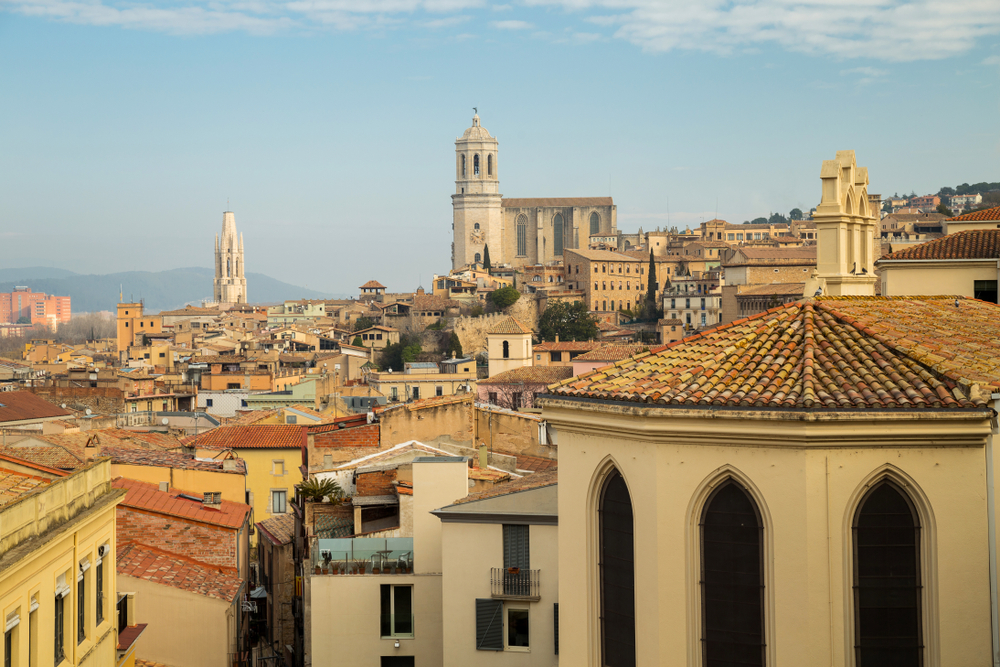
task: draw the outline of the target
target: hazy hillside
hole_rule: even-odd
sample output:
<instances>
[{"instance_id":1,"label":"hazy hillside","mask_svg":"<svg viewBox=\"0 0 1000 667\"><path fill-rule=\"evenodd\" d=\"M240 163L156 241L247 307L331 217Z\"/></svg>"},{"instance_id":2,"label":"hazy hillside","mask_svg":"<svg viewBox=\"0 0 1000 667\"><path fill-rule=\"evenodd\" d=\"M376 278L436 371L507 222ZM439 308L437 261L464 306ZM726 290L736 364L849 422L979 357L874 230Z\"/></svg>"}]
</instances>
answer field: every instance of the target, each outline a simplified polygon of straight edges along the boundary
<instances>
[{"instance_id":1,"label":"hazy hillside","mask_svg":"<svg viewBox=\"0 0 1000 667\"><path fill-rule=\"evenodd\" d=\"M201 300L212 298L213 269L197 267L157 272L127 272L103 275L82 275L59 269L43 267L33 267L22 269L0 269L0 292L9 292L15 285L29 286L34 291L72 297L72 312L113 311L118 300L120 287L124 292L125 299L143 299L149 312L179 308L190 302L200 305ZM247 274L248 294L251 303L272 302L302 298L328 298L337 296L287 284L262 274Z\"/></svg>"}]
</instances>

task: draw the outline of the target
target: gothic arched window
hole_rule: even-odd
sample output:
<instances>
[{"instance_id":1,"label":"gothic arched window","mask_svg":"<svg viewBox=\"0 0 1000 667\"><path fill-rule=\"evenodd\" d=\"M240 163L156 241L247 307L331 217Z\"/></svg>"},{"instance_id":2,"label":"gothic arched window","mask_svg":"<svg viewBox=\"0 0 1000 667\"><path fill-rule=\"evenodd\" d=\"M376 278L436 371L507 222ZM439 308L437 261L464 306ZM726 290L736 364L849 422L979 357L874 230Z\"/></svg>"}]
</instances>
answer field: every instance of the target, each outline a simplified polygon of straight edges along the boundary
<instances>
[{"instance_id":1,"label":"gothic arched window","mask_svg":"<svg viewBox=\"0 0 1000 667\"><path fill-rule=\"evenodd\" d=\"M466 156L462 154L461 159L461 175L464 179L467 175Z\"/></svg>"},{"instance_id":2,"label":"gothic arched window","mask_svg":"<svg viewBox=\"0 0 1000 667\"><path fill-rule=\"evenodd\" d=\"M474 230L480 230L480 223L474 223Z\"/></svg>"},{"instance_id":3,"label":"gothic arched window","mask_svg":"<svg viewBox=\"0 0 1000 667\"><path fill-rule=\"evenodd\" d=\"M885 480L870 490L861 502L853 523L854 543L854 587L856 664L860 667L889 664L905 667L922 665L920 533L920 520L908 495L892 482Z\"/></svg>"},{"instance_id":4,"label":"gothic arched window","mask_svg":"<svg viewBox=\"0 0 1000 667\"><path fill-rule=\"evenodd\" d=\"M473 171L474 175L478 177L480 174L480 163L479 154L475 154L473 162Z\"/></svg>"},{"instance_id":5,"label":"gothic arched window","mask_svg":"<svg viewBox=\"0 0 1000 667\"><path fill-rule=\"evenodd\" d=\"M492 155L488 155L487 158L487 174L490 176L494 175L493 174L493 162Z\"/></svg>"},{"instance_id":6,"label":"gothic arched window","mask_svg":"<svg viewBox=\"0 0 1000 667\"><path fill-rule=\"evenodd\" d=\"M527 217L523 214L519 214L516 220L517 256L526 256L527 240Z\"/></svg>"},{"instance_id":7,"label":"gothic arched window","mask_svg":"<svg viewBox=\"0 0 1000 667\"><path fill-rule=\"evenodd\" d=\"M502 355L504 359L508 359L510 356L509 342L505 340L503 343L503 348Z\"/></svg>"},{"instance_id":8,"label":"gothic arched window","mask_svg":"<svg viewBox=\"0 0 1000 667\"><path fill-rule=\"evenodd\" d=\"M597 212L593 212L590 217L590 234L593 235L600 233L600 217Z\"/></svg>"},{"instance_id":9,"label":"gothic arched window","mask_svg":"<svg viewBox=\"0 0 1000 667\"><path fill-rule=\"evenodd\" d=\"M634 537L633 510L629 491L621 474L615 469L605 481L598 507L599 531L600 622L601 644L601 665L609 667L634 667L636 663L635 628L634 556Z\"/></svg>"},{"instance_id":10,"label":"gothic arched window","mask_svg":"<svg viewBox=\"0 0 1000 667\"><path fill-rule=\"evenodd\" d=\"M564 225L562 215L557 213L553 220L554 235L553 248L553 254L558 256L563 254L563 229Z\"/></svg>"},{"instance_id":11,"label":"gothic arched window","mask_svg":"<svg viewBox=\"0 0 1000 667\"><path fill-rule=\"evenodd\" d=\"M481 263L481 254L479 253L475 253L474 260L477 264Z\"/></svg>"},{"instance_id":12,"label":"gothic arched window","mask_svg":"<svg viewBox=\"0 0 1000 667\"><path fill-rule=\"evenodd\" d=\"M701 520L702 571L701 576L703 661L706 667L738 663L742 665L764 665L764 586L762 548L763 544L763 526L756 503L738 483L731 479L717 488L708 499Z\"/></svg>"}]
</instances>

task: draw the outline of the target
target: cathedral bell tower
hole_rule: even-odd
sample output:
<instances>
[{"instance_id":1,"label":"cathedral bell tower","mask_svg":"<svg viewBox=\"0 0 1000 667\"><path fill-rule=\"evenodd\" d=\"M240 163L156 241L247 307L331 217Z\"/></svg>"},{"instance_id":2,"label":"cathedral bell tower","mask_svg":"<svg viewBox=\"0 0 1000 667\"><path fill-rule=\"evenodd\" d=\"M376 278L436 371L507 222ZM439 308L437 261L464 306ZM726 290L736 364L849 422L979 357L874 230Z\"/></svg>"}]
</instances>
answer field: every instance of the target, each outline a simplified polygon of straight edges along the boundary
<instances>
[{"instance_id":1,"label":"cathedral bell tower","mask_svg":"<svg viewBox=\"0 0 1000 667\"><path fill-rule=\"evenodd\" d=\"M215 244L215 261L214 302L219 303L246 303L246 280L244 270L244 256L242 235L237 235L234 212L226 211L224 215L221 239L217 234Z\"/></svg>"},{"instance_id":2,"label":"cathedral bell tower","mask_svg":"<svg viewBox=\"0 0 1000 667\"><path fill-rule=\"evenodd\" d=\"M491 262L497 264L507 261L503 245L501 199L498 176L498 141L480 123L478 113L473 117L472 124L456 142L456 190L453 196L453 237L452 257L453 269L459 269L465 266L483 261L485 245L489 245Z\"/></svg>"}]
</instances>

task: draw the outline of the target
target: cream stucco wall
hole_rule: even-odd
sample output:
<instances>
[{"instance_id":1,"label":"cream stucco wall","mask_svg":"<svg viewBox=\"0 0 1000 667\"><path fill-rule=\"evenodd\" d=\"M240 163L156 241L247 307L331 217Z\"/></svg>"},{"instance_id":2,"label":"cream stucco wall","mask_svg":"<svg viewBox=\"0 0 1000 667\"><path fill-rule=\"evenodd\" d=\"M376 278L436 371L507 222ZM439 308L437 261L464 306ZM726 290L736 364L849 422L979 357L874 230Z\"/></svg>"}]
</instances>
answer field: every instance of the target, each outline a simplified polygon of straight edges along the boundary
<instances>
[{"instance_id":1,"label":"cream stucco wall","mask_svg":"<svg viewBox=\"0 0 1000 667\"><path fill-rule=\"evenodd\" d=\"M571 403L551 402L542 414L557 429L560 454L560 589L561 627L580 628L577 641L563 641L560 657L569 665L596 665L599 653L596 488L613 464L620 469L629 488L634 512L637 664L701 665L698 520L711 486L732 475L746 484L764 516L765 617L768 664L853 665L851 520L865 486L887 474L908 488L922 516L925 660L927 666L988 664L991 644L985 461L983 447L990 427L983 418L910 419L892 415L869 415L869 421L836 422L816 415L800 420L748 420L747 413L719 412L705 418L618 408L616 413L565 408Z\"/></svg>"},{"instance_id":2,"label":"cream stucco wall","mask_svg":"<svg viewBox=\"0 0 1000 667\"><path fill-rule=\"evenodd\" d=\"M532 357L533 347L531 334L487 334L488 373L490 377L506 371L525 366L533 365ZM506 340L508 344L508 358L503 357L503 344Z\"/></svg>"},{"instance_id":3,"label":"cream stucco wall","mask_svg":"<svg viewBox=\"0 0 1000 667\"><path fill-rule=\"evenodd\" d=\"M894 260L878 262L881 271L882 291L883 296L926 295L951 295L973 297L974 282L978 280L987 281L997 281L1000 276L1000 260L948 260L936 261L926 260L916 261Z\"/></svg>"},{"instance_id":4,"label":"cream stucco wall","mask_svg":"<svg viewBox=\"0 0 1000 667\"><path fill-rule=\"evenodd\" d=\"M123 477L155 484L168 481L170 487L194 493L221 492L224 500L241 503L245 502L246 479L244 475L230 472L195 470L155 466L112 464L112 477Z\"/></svg>"},{"instance_id":5,"label":"cream stucco wall","mask_svg":"<svg viewBox=\"0 0 1000 667\"><path fill-rule=\"evenodd\" d=\"M560 662L554 651L554 603L558 602L558 527L549 525L530 525L529 530L530 559L531 569L540 569L540 601L506 601L505 607L529 610L529 637L530 647L528 651L484 651L476 649L476 598L491 598L490 569L503 566L503 526L499 523L466 523L444 522L442 534L443 567L444 575L442 592L444 639L444 667L464 667L469 665L527 667L555 666Z\"/></svg>"}]
</instances>

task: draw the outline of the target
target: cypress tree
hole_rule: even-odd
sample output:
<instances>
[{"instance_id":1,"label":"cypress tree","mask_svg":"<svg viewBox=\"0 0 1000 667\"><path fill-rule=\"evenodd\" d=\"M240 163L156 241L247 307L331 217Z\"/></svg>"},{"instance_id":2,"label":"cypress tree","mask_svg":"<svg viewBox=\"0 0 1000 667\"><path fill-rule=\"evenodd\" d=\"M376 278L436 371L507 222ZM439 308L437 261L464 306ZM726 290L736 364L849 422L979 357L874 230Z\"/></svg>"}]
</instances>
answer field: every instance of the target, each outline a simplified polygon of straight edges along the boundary
<instances>
[{"instance_id":1,"label":"cypress tree","mask_svg":"<svg viewBox=\"0 0 1000 667\"><path fill-rule=\"evenodd\" d=\"M647 284L647 290L644 316L647 320L655 318L657 310L656 301L656 272L654 258L652 248L650 251Z\"/></svg>"},{"instance_id":2,"label":"cypress tree","mask_svg":"<svg viewBox=\"0 0 1000 667\"><path fill-rule=\"evenodd\" d=\"M483 267L491 276L491 264L489 250L488 245L485 245L484 249L483 262Z\"/></svg>"}]
</instances>

